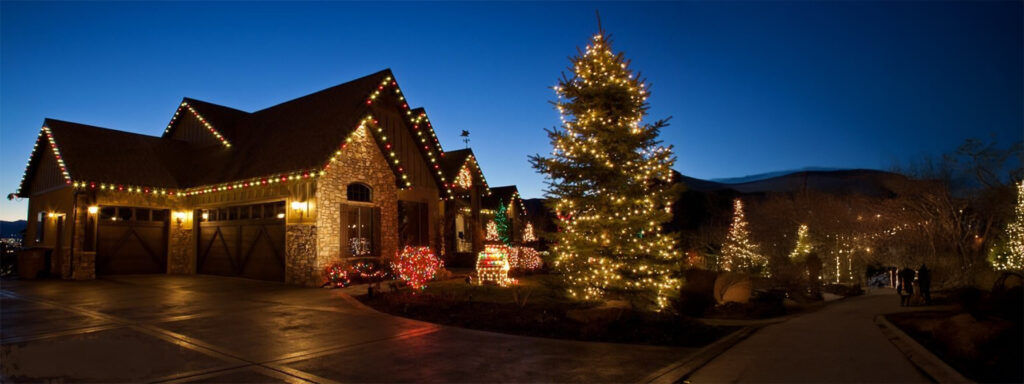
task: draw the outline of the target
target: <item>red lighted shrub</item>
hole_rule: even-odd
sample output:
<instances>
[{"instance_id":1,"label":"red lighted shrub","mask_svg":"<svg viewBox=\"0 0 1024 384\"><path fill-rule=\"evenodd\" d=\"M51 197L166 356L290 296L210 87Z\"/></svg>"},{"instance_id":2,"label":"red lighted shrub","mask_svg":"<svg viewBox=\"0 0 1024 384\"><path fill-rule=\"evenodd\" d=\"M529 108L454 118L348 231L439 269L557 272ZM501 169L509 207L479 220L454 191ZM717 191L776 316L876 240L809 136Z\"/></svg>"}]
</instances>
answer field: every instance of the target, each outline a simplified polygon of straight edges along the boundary
<instances>
[{"instance_id":1,"label":"red lighted shrub","mask_svg":"<svg viewBox=\"0 0 1024 384\"><path fill-rule=\"evenodd\" d=\"M425 288L430 280L434 278L436 274L443 266L443 261L436 256L429 247L420 247L406 246L391 264L392 270L395 276L403 281L414 290L421 290Z\"/></svg>"}]
</instances>

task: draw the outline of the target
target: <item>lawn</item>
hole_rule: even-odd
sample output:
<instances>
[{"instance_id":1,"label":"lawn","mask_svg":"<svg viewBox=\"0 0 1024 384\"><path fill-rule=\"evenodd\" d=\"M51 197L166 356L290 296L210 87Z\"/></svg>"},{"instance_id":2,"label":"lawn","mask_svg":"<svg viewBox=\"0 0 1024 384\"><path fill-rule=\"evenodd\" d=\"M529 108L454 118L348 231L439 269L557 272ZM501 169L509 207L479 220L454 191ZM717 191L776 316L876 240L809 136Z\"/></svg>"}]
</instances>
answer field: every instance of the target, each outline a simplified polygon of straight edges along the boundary
<instances>
[{"instance_id":1,"label":"lawn","mask_svg":"<svg viewBox=\"0 0 1024 384\"><path fill-rule=\"evenodd\" d=\"M1021 364L1024 359L1024 336L1019 324L993 317L979 318L962 311L927 311L887 315L888 319L919 343L966 377L979 382L1022 382L1024 375Z\"/></svg>"},{"instance_id":2,"label":"lawn","mask_svg":"<svg viewBox=\"0 0 1024 384\"><path fill-rule=\"evenodd\" d=\"M529 336L591 341L694 347L703 346L735 330L735 328L709 326L689 318L666 314L653 314L624 309L603 310L596 316L579 316L596 307L599 303L585 303L568 299L558 284L558 276L541 274L519 278L518 285L506 288L490 285L469 284L460 279L432 282L422 293L405 290L358 297L366 304L378 310L400 316L436 323L474 329Z\"/></svg>"}]
</instances>

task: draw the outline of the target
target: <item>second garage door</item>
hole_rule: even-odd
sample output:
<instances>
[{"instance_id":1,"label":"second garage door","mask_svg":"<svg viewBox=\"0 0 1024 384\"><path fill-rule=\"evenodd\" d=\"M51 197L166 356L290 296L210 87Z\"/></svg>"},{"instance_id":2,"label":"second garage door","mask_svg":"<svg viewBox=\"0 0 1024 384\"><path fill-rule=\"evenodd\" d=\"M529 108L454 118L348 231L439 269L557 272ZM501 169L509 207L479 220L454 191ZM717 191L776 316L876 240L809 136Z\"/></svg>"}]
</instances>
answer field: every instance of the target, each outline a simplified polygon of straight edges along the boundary
<instances>
[{"instance_id":1,"label":"second garage door","mask_svg":"<svg viewBox=\"0 0 1024 384\"><path fill-rule=\"evenodd\" d=\"M269 203L227 207L205 210L200 215L198 248L197 253L197 273L229 276L235 276L262 280L283 281L285 265L284 252L285 223L284 216L284 202Z\"/></svg>"}]
</instances>

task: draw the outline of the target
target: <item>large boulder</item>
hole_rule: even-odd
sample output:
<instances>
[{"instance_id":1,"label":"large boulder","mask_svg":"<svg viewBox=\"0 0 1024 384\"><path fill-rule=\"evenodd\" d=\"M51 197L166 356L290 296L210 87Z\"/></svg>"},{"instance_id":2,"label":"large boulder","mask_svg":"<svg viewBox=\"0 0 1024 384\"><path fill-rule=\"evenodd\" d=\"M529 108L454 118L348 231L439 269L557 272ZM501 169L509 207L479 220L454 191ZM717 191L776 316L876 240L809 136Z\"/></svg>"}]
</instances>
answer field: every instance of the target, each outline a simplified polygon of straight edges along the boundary
<instances>
[{"instance_id":1,"label":"large boulder","mask_svg":"<svg viewBox=\"0 0 1024 384\"><path fill-rule=\"evenodd\" d=\"M751 299L753 288L752 282L750 276L740 273L732 272L728 272L718 276L714 285L714 297L718 304L724 304L729 302L744 303L748 303Z\"/></svg>"}]
</instances>

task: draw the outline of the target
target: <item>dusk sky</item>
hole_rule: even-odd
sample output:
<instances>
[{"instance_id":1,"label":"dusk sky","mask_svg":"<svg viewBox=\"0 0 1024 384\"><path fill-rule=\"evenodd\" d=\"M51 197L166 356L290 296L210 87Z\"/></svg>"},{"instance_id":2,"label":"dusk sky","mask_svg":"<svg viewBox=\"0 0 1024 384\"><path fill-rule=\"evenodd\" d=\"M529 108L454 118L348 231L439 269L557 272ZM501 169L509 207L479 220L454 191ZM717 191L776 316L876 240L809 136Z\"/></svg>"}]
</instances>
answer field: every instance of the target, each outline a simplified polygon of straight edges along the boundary
<instances>
[{"instance_id":1,"label":"dusk sky","mask_svg":"<svg viewBox=\"0 0 1024 384\"><path fill-rule=\"evenodd\" d=\"M559 123L551 88L569 64L568 58L596 32L595 8L615 44L652 85L650 119L672 116L671 125L662 132L665 143L675 145L676 169L687 176L711 179L807 167L888 169L894 162L951 151L967 137L994 137L1006 144L1024 137L1024 49L1021 2L866 2L506 3L40 3L0 2L0 162L0 192L15 192L44 117L159 136L184 96L251 112L390 67L412 106L424 106L446 150L463 149L460 130L470 130L472 146L491 186L517 184L525 198L542 196L543 180L528 164L527 155L551 151L543 130ZM0 220L25 219L27 200L0 203Z\"/></svg>"}]
</instances>

